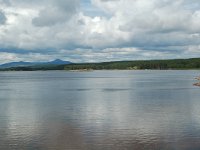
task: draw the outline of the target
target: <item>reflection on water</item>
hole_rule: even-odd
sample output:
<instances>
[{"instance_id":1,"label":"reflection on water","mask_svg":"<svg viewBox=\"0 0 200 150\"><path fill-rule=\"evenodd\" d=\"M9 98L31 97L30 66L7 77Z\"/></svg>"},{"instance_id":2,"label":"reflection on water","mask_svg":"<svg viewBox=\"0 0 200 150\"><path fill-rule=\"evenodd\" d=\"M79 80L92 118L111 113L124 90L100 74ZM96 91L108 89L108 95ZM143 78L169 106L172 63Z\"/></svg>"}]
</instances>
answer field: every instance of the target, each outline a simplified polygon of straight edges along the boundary
<instances>
[{"instance_id":1,"label":"reflection on water","mask_svg":"<svg viewBox=\"0 0 200 150\"><path fill-rule=\"evenodd\" d=\"M74 72L51 71L47 72L0 72L0 149L5 150L90 150L157 150L200 150L200 89L193 86L193 77L198 76L199 71L105 71L83 72Z\"/></svg>"}]
</instances>

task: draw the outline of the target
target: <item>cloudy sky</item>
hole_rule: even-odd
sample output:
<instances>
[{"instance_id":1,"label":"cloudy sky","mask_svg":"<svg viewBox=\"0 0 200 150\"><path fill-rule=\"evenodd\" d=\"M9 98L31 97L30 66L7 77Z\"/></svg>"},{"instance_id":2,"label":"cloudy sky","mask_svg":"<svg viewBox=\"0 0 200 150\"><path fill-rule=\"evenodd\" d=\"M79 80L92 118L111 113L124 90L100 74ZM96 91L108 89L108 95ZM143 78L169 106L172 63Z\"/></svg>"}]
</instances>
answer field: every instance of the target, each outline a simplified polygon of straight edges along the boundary
<instances>
[{"instance_id":1,"label":"cloudy sky","mask_svg":"<svg viewBox=\"0 0 200 150\"><path fill-rule=\"evenodd\" d=\"M181 58L200 57L200 0L0 0L0 63L4 63L12 61L46 61L58 58L75 62L96 62L122 60L155 59Z\"/></svg>"}]
</instances>

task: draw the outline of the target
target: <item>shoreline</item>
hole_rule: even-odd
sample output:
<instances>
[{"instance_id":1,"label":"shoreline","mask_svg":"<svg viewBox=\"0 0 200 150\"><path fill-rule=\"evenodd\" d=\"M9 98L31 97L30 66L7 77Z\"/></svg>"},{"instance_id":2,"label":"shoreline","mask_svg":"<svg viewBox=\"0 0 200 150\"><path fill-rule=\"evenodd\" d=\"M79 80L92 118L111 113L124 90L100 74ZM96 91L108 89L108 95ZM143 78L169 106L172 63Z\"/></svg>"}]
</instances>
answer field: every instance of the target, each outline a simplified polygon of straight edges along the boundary
<instances>
[{"instance_id":1,"label":"shoreline","mask_svg":"<svg viewBox=\"0 0 200 150\"><path fill-rule=\"evenodd\" d=\"M199 77L195 77L196 80L199 81L199 82L192 84L195 86L196 86L200 87L200 76Z\"/></svg>"},{"instance_id":2,"label":"shoreline","mask_svg":"<svg viewBox=\"0 0 200 150\"><path fill-rule=\"evenodd\" d=\"M192 69L178 69L180 68L174 69L73 69L75 70L71 69L73 70L61 69L51 69L47 70L49 69L43 69L45 70L41 69L25 70L16 68L12 69L13 68L0 68L0 72L13 72L17 71L20 72L24 72L31 71L29 72L40 71L62 71L77 72L85 72L100 71L200 71L200 69L198 68L194 69L196 68ZM200 80L200 77L195 77L196 80Z\"/></svg>"}]
</instances>

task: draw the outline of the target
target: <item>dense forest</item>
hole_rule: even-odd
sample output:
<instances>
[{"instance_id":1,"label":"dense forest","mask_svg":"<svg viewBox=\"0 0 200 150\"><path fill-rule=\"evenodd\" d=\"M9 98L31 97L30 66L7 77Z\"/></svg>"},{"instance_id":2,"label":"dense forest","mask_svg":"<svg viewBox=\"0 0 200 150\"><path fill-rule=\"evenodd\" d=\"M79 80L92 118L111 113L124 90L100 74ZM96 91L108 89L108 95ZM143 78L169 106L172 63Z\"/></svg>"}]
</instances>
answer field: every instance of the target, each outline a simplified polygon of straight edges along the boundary
<instances>
[{"instance_id":1,"label":"dense forest","mask_svg":"<svg viewBox=\"0 0 200 150\"><path fill-rule=\"evenodd\" d=\"M148 60L128 61L120 61L112 62L92 63L83 63L77 64L57 65L39 65L24 67L17 67L1 69L1 71L27 71L46 70L111 70L115 69L122 70L134 70L153 69L159 70L176 69L200 69L200 58L192 58L190 59L181 59L161 60Z\"/></svg>"}]
</instances>

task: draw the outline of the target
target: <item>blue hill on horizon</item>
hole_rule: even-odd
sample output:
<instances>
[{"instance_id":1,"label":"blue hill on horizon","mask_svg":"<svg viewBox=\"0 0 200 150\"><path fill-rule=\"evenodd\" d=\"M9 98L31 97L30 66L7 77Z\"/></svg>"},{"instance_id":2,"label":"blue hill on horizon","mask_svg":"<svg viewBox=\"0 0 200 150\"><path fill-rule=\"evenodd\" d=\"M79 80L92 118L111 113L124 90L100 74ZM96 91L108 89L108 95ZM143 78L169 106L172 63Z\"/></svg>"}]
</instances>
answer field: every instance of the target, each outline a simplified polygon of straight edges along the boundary
<instances>
[{"instance_id":1,"label":"blue hill on horizon","mask_svg":"<svg viewBox=\"0 0 200 150\"><path fill-rule=\"evenodd\" d=\"M55 59L55 60L47 62L27 62L21 61L17 62L13 62L2 64L1 63L0 68L4 68L17 67L24 67L28 66L43 65L61 65L68 64L72 64L72 62L68 61L64 61L60 59Z\"/></svg>"}]
</instances>

